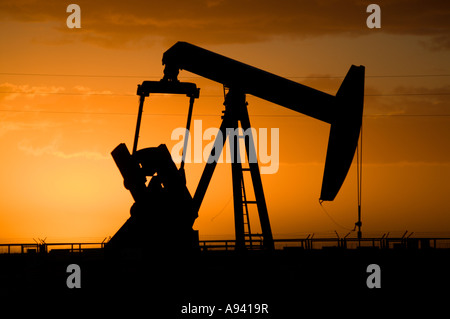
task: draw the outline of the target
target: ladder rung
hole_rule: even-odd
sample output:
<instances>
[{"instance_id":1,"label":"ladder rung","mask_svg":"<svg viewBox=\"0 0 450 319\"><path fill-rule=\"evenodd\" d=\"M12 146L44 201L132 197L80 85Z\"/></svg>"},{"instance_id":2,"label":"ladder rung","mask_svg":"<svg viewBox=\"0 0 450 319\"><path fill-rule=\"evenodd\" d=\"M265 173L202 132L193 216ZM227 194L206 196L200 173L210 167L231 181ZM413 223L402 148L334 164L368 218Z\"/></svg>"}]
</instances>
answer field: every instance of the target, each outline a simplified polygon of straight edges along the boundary
<instances>
[{"instance_id":1,"label":"ladder rung","mask_svg":"<svg viewBox=\"0 0 450 319\"><path fill-rule=\"evenodd\" d=\"M242 168L242 171L250 171L250 168Z\"/></svg>"},{"instance_id":2,"label":"ladder rung","mask_svg":"<svg viewBox=\"0 0 450 319\"><path fill-rule=\"evenodd\" d=\"M244 206L246 204L257 204L257 201L243 201Z\"/></svg>"},{"instance_id":3,"label":"ladder rung","mask_svg":"<svg viewBox=\"0 0 450 319\"><path fill-rule=\"evenodd\" d=\"M247 232L243 234L245 235L243 236L250 237L257 237L262 239L262 234L256 233L255 235L254 233L250 234Z\"/></svg>"}]
</instances>

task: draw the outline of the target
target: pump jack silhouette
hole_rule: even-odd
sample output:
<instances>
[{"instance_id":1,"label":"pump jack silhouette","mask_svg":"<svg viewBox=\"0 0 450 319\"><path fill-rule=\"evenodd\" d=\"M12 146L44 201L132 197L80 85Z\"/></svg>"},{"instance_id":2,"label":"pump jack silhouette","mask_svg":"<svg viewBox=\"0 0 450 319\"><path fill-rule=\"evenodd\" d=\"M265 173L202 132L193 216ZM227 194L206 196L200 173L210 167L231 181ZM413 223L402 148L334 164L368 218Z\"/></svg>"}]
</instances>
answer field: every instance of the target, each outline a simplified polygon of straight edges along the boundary
<instances>
[{"instance_id":1,"label":"pump jack silhouette","mask_svg":"<svg viewBox=\"0 0 450 319\"><path fill-rule=\"evenodd\" d=\"M214 159L219 157L228 136L232 153L232 179L236 244L236 250L253 249L252 237L261 235L263 242L262 249L273 250L274 244L258 162L249 161L249 168L243 168L239 159L239 135L233 134L240 125L243 131L251 127L245 94L249 94L331 124L320 201L333 201L342 186L352 162L358 142L362 120L364 96L364 66L351 66L337 93L333 96L185 42L178 42L164 53L162 61L165 66L163 78L159 81L144 81L137 90L140 100L133 150L131 154L125 144L120 144L112 151L112 155L124 179L124 185L131 193L135 201L131 209L131 216L108 243L107 248L113 250L143 250L139 243L150 241L156 250L166 244L176 247L180 252L198 248L198 232L192 228L216 166ZM225 98L221 127L222 139L216 139L193 198L187 189L184 165L188 136L195 99L199 98L199 90L194 83L181 82L177 79L180 70L185 70L222 84L228 91ZM146 97L154 93L183 94L190 98L182 162L178 170L166 146L162 144L155 148L137 149L143 106ZM251 234L247 209L249 204L255 204L258 211L262 234ZM256 201L246 200L243 173L250 172ZM256 156L253 138L250 133L244 141L248 158ZM146 186L147 177L152 178ZM161 243L162 239L169 242Z\"/></svg>"}]
</instances>

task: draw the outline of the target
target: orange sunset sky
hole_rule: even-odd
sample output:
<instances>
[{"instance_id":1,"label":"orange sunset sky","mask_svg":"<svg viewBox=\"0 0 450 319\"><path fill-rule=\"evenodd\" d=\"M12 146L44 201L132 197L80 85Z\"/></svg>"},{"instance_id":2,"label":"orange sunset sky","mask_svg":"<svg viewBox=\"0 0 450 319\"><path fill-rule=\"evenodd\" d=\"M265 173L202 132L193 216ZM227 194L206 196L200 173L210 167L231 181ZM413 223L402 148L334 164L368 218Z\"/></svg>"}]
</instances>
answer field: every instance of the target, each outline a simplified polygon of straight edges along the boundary
<instances>
[{"instance_id":1,"label":"orange sunset sky","mask_svg":"<svg viewBox=\"0 0 450 319\"><path fill-rule=\"evenodd\" d=\"M122 142L132 149L138 102L135 86L145 80L158 80L163 76L162 54L177 41L188 42L334 95L352 64L366 66L364 125L362 209L363 235L413 231L417 234L433 233L437 235L450 232L449 180L450 176L450 3L445 1L377 1L381 8L381 29L368 29L366 7L374 1L272 1L265 0L139 1L74 1L81 7L81 29L69 29L66 25L68 1L1 0L0 9L0 242L28 241L47 237L47 241L99 241L114 234L128 217L133 201L109 152ZM274 238L302 237L309 233L345 235L357 220L356 164L352 168L335 201L324 203L325 211L318 204L330 125L248 95L251 124L256 128L279 128L279 171L275 174L262 176ZM199 230L201 239L234 238L231 174L230 164L218 164L194 227ZM185 125L188 107L187 97L157 95L146 99L139 148L168 144L169 151L178 141L171 140L172 130ZM194 108L194 120L202 120L203 129L220 126L223 97L222 86L182 70L179 79L196 83L202 93ZM203 164L186 164L188 187L193 196L204 166ZM154 225L166 228L169 234L172 225Z\"/></svg>"}]
</instances>

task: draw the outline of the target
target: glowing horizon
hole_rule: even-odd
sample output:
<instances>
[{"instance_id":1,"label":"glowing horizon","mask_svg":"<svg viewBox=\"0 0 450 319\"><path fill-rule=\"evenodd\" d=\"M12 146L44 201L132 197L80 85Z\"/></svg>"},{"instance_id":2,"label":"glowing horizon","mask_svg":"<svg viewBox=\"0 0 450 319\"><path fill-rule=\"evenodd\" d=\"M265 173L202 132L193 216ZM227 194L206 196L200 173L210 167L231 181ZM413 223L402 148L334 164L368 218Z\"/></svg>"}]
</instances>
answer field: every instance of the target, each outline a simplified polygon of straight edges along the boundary
<instances>
[{"instance_id":1,"label":"glowing horizon","mask_svg":"<svg viewBox=\"0 0 450 319\"><path fill-rule=\"evenodd\" d=\"M187 9L185 18L176 11L169 13L155 3L148 17L123 3L95 3L79 1L82 12L82 26L80 30L66 28L65 5L41 5L37 2L26 5L20 1L4 1L0 7L0 31L3 40L0 64L0 145L1 149L0 182L0 240L31 238L104 238L113 235L126 220L133 201L109 153L122 141L131 149L138 105L136 86L145 80L159 80L162 76L161 55L177 40L187 41L232 58L334 95L351 64L366 66L366 75L363 147L362 233L397 231L434 232L450 232L450 211L445 199L448 195L450 175L449 129L450 73L449 45L441 36L448 34L449 22L413 1L408 17L397 4L382 5L383 17L381 30L368 29L365 24L367 4L334 4L321 8L318 2L280 8L263 1L257 6L242 5L242 13L236 13L221 2L207 1L195 4L197 11ZM322 210L318 203L329 130L329 125L248 95L247 100L252 128L279 128L279 168L276 174L262 176L274 238L309 233L332 232L347 233L356 223L356 172L353 166L335 201L325 205L327 211L342 227L334 223ZM203 238L234 235L230 164L224 163L218 165L194 226ZM185 125L189 101L185 97L155 95L146 99L139 148L168 144L169 151L179 140L171 140L172 130ZM182 70L179 79L196 83L202 90L194 108L193 120L202 120L203 128L220 127L223 98L222 86ZM187 163L186 167L187 185L193 196L205 163ZM422 30L415 25L419 19L435 27ZM308 12L321 19L309 19L303 12ZM449 13L448 5L441 5L442 12ZM261 21L253 26L247 21Z\"/></svg>"}]
</instances>

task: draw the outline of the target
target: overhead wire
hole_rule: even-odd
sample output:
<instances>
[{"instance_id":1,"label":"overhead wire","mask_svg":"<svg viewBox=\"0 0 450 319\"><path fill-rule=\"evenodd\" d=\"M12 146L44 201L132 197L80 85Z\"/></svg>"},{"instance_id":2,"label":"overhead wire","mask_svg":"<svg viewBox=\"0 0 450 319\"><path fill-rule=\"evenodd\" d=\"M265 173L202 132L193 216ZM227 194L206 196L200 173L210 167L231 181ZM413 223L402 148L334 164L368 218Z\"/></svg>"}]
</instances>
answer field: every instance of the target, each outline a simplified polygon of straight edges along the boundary
<instances>
[{"instance_id":1,"label":"overhead wire","mask_svg":"<svg viewBox=\"0 0 450 319\"><path fill-rule=\"evenodd\" d=\"M31 113L54 114L68 114L91 115L106 115L129 116L135 116L137 113L125 112L103 112L81 111L60 111L38 110L22 110L4 109L0 109L0 112L9 113ZM368 118L373 117L450 117L450 114L388 114L379 113L375 114L366 114L363 116ZM283 118L307 118L307 115L291 115L269 114L252 114L252 117L260 117ZM143 116L187 116L183 113L154 113L148 112L143 114ZM209 113L202 114L195 114L196 117L200 116L209 117L217 117L217 114Z\"/></svg>"},{"instance_id":2,"label":"overhead wire","mask_svg":"<svg viewBox=\"0 0 450 319\"><path fill-rule=\"evenodd\" d=\"M0 75L9 76L31 76L54 77L74 77L97 78L160 78L160 76L152 75L114 75L86 74L69 74L63 73L59 74L45 73L30 73L8 72L0 72ZM45 95L75 95L88 96L92 95L129 96L135 96L135 94L125 93L92 93L70 92L34 92L12 91L2 91L0 94L22 94ZM390 74L384 75L366 75L365 78L413 78L436 77L450 77L450 74ZM399 93L377 94L365 94L365 97L396 96L411 96L418 95L431 96L450 95L450 92L438 92L436 93ZM298 75L294 76L287 76L286 78L322 79L331 78L344 78L344 76L303 76ZM199 76L180 76L181 78L202 78ZM202 95L202 97L218 97L222 95Z\"/></svg>"},{"instance_id":3,"label":"overhead wire","mask_svg":"<svg viewBox=\"0 0 450 319\"><path fill-rule=\"evenodd\" d=\"M56 95L79 96L136 96L136 94L126 93L109 93L111 92L103 93L92 93L70 92L35 92L13 91L0 91L0 94L17 94L40 95ZM376 94L365 94L364 97L386 97L409 96L446 96L450 95L450 92L439 92L435 93L398 93ZM207 95L202 95L202 97L220 97L223 95L212 94ZM162 96L166 94L151 94L156 95Z\"/></svg>"},{"instance_id":4,"label":"overhead wire","mask_svg":"<svg viewBox=\"0 0 450 319\"><path fill-rule=\"evenodd\" d=\"M104 78L159 78L158 76L146 75L109 75L87 74L62 74L38 73L0 72L0 75L19 76L43 76L66 77L81 77ZM122 96L126 97L131 96L135 97L137 94L128 93L96 92L92 93L86 92L35 92L13 91L0 91L0 94L13 94L36 95L52 95L75 96ZM88 112L66 111L27 110L10 110L0 109L0 112L20 112L27 113L34 112L38 113L69 114L114 115L133 115L135 114L120 112ZM411 78L434 77L449 77L450 74L388 74L386 75L366 75L366 78ZM365 94L365 97L387 97L410 96L449 96L450 92L422 93L413 93ZM450 114L367 114L366 117L450 117ZM344 78L341 76L291 76L290 78ZM274 115L256 114L252 116L268 117L303 117L298 115L294 116L290 115ZM163 113L165 114L147 114L145 115L164 116L179 116L182 114ZM210 94L208 95L202 95L202 97L215 98L223 95ZM198 76L183 76L179 78L201 78ZM203 116L215 116L212 114L203 114Z\"/></svg>"}]
</instances>

